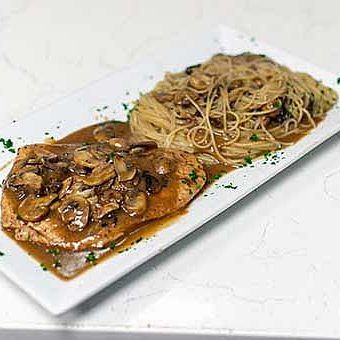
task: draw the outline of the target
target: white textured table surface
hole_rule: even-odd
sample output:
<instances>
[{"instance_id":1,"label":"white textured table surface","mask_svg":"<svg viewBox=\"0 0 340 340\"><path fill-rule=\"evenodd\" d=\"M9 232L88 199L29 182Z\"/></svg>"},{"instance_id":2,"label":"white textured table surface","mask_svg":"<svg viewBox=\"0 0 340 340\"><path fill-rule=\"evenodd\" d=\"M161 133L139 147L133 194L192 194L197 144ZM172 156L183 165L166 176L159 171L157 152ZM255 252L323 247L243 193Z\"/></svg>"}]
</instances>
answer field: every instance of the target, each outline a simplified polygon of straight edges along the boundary
<instances>
[{"instance_id":1,"label":"white textured table surface","mask_svg":"<svg viewBox=\"0 0 340 340\"><path fill-rule=\"evenodd\" d=\"M340 192L340 140L337 136L197 232L141 267L72 312L58 318L51 317L5 278L0 276L1 305L0 314L0 339L19 339L19 335L39 337L33 330L45 331L59 329L54 339L75 337L78 331L89 338L103 339L141 333L186 334L203 334L204 340L208 335L237 334L279 336L340 337L340 231L339 224ZM33 110L56 100L78 88L113 71L147 57L156 58L158 50L167 45L167 38L180 32L222 23L251 34L277 47L281 47L326 69L340 74L339 19L340 1L332 1L216 1L133 1L1 0L0 5L0 128ZM101 331L101 337L93 331Z\"/></svg>"}]
</instances>

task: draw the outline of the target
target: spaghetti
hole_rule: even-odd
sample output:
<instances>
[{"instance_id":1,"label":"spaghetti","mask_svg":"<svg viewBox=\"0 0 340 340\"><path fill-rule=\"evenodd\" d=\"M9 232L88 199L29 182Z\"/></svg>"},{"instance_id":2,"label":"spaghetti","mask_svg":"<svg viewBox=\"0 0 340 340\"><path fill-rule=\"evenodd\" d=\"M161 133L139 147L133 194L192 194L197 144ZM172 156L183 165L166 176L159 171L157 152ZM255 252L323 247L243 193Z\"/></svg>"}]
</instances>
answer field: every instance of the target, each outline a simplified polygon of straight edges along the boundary
<instances>
[{"instance_id":1,"label":"spaghetti","mask_svg":"<svg viewBox=\"0 0 340 340\"><path fill-rule=\"evenodd\" d=\"M159 146L177 148L194 153L206 164L222 164L235 166L242 165L246 157L256 158L267 151L273 151L292 144L293 136L305 134L317 124L337 101L337 95L335 91L325 86L306 73L294 72L263 55L246 53L234 56L217 54L205 63L188 67L184 72L166 74L165 79L159 82L152 91L141 96L130 118L131 131L139 138L156 141Z\"/></svg>"}]
</instances>

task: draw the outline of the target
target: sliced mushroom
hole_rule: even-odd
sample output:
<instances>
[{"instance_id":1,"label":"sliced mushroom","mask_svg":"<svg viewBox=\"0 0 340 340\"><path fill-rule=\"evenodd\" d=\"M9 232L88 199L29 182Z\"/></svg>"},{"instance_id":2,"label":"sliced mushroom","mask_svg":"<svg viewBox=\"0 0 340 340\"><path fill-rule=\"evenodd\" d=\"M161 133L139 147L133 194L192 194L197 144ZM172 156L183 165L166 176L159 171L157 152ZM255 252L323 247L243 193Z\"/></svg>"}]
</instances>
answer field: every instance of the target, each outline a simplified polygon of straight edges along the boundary
<instances>
[{"instance_id":1,"label":"sliced mushroom","mask_svg":"<svg viewBox=\"0 0 340 340\"><path fill-rule=\"evenodd\" d=\"M100 185L115 177L116 175L115 168L112 164L108 164L104 163L93 169L92 173L89 175L81 178L81 179L86 185L93 186Z\"/></svg>"},{"instance_id":2,"label":"sliced mushroom","mask_svg":"<svg viewBox=\"0 0 340 340\"><path fill-rule=\"evenodd\" d=\"M93 133L95 140L101 142L105 142L109 140L114 137L115 137L115 125L111 123L107 123L96 128Z\"/></svg>"},{"instance_id":3,"label":"sliced mushroom","mask_svg":"<svg viewBox=\"0 0 340 340\"><path fill-rule=\"evenodd\" d=\"M30 158L25 161L25 164L28 165L38 165L42 164L42 162L40 158L37 158L33 157L35 158Z\"/></svg>"},{"instance_id":4,"label":"sliced mushroom","mask_svg":"<svg viewBox=\"0 0 340 340\"><path fill-rule=\"evenodd\" d=\"M106 204L100 207L97 212L97 218L100 219L104 217L106 215L120 208L119 204L115 201L113 201L111 202Z\"/></svg>"},{"instance_id":5,"label":"sliced mushroom","mask_svg":"<svg viewBox=\"0 0 340 340\"><path fill-rule=\"evenodd\" d=\"M113 150L112 146L108 143L96 143L98 144L93 144L89 149L90 152L96 157L101 160L103 160L107 159L107 156L111 154L113 151Z\"/></svg>"},{"instance_id":6,"label":"sliced mushroom","mask_svg":"<svg viewBox=\"0 0 340 340\"><path fill-rule=\"evenodd\" d=\"M23 200L20 204L18 208L18 216L23 220L29 222L36 222L40 221L45 217L46 217L50 210L49 205L59 196L56 194L51 194L46 196L41 197L37 197L34 195L30 195Z\"/></svg>"},{"instance_id":7,"label":"sliced mushroom","mask_svg":"<svg viewBox=\"0 0 340 340\"><path fill-rule=\"evenodd\" d=\"M131 216L139 215L143 213L144 213L147 208L147 197L145 193L140 191L140 192L135 193L131 192L126 195L124 199L124 203L123 207L126 212Z\"/></svg>"},{"instance_id":8,"label":"sliced mushroom","mask_svg":"<svg viewBox=\"0 0 340 340\"><path fill-rule=\"evenodd\" d=\"M62 220L67 226L70 231L80 231L84 229L88 223L89 219L90 211L90 206L87 200L83 197L79 195L69 195L64 198L60 205L58 209Z\"/></svg>"},{"instance_id":9,"label":"sliced mushroom","mask_svg":"<svg viewBox=\"0 0 340 340\"><path fill-rule=\"evenodd\" d=\"M52 182L50 182L47 186L46 184L45 190L46 188L46 193L57 193L61 190L62 186L62 182L61 182L57 180Z\"/></svg>"},{"instance_id":10,"label":"sliced mushroom","mask_svg":"<svg viewBox=\"0 0 340 340\"><path fill-rule=\"evenodd\" d=\"M109 144L113 146L115 149L122 150L127 150L129 145L128 144L127 140L122 138L112 138L109 140Z\"/></svg>"},{"instance_id":11,"label":"sliced mushroom","mask_svg":"<svg viewBox=\"0 0 340 340\"><path fill-rule=\"evenodd\" d=\"M62 187L59 193L59 197L60 199L64 197L67 194L71 187L73 182L73 177L67 177L62 183Z\"/></svg>"},{"instance_id":12,"label":"sliced mushroom","mask_svg":"<svg viewBox=\"0 0 340 340\"><path fill-rule=\"evenodd\" d=\"M118 203L120 203L123 201L124 197L123 193L115 190L111 190L104 193L101 198L102 200L103 201L110 202L114 200L115 201Z\"/></svg>"},{"instance_id":13,"label":"sliced mushroom","mask_svg":"<svg viewBox=\"0 0 340 340\"><path fill-rule=\"evenodd\" d=\"M78 149L74 151L74 162L78 165L84 167L90 168L94 168L100 164L100 160L95 157L92 153L86 150Z\"/></svg>"},{"instance_id":14,"label":"sliced mushroom","mask_svg":"<svg viewBox=\"0 0 340 340\"><path fill-rule=\"evenodd\" d=\"M10 185L15 186L25 186L30 188L34 190L34 191L38 191L42 188L43 181L42 177L32 172L25 172L16 176L10 181Z\"/></svg>"},{"instance_id":15,"label":"sliced mushroom","mask_svg":"<svg viewBox=\"0 0 340 340\"><path fill-rule=\"evenodd\" d=\"M50 155L52 156L43 157L42 160L43 165L47 168L53 170L59 170L63 168L67 168L69 167L69 163L66 159L62 159L57 155Z\"/></svg>"},{"instance_id":16,"label":"sliced mushroom","mask_svg":"<svg viewBox=\"0 0 340 340\"><path fill-rule=\"evenodd\" d=\"M143 152L154 149L158 147L156 142L151 141L142 141L144 142L135 143L131 144L130 149L130 153L134 154L138 153Z\"/></svg>"},{"instance_id":17,"label":"sliced mushroom","mask_svg":"<svg viewBox=\"0 0 340 340\"><path fill-rule=\"evenodd\" d=\"M118 179L119 182L128 181L128 180L132 180L136 174L137 171L135 167L134 166L128 167L127 166L125 161L122 156L116 155L114 158L114 165L117 173Z\"/></svg>"}]
</instances>

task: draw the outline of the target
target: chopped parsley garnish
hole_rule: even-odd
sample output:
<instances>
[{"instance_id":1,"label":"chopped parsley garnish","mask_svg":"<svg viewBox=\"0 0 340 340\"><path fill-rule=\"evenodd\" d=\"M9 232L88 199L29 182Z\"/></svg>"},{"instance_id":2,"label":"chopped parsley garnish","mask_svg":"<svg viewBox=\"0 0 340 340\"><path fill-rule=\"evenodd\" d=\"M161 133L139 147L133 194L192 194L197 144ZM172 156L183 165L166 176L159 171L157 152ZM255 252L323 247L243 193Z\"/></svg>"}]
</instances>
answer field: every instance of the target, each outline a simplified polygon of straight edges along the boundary
<instances>
[{"instance_id":1,"label":"chopped parsley garnish","mask_svg":"<svg viewBox=\"0 0 340 340\"><path fill-rule=\"evenodd\" d=\"M267 161L270 156L271 156L271 152L268 150L264 152L264 156L266 159Z\"/></svg>"},{"instance_id":2,"label":"chopped parsley garnish","mask_svg":"<svg viewBox=\"0 0 340 340\"><path fill-rule=\"evenodd\" d=\"M282 104L280 100L276 100L278 101L275 101L273 105L275 107L273 108L279 109L282 105Z\"/></svg>"},{"instance_id":3,"label":"chopped parsley garnish","mask_svg":"<svg viewBox=\"0 0 340 340\"><path fill-rule=\"evenodd\" d=\"M86 259L86 261L92 263L96 263L94 262L98 259L97 258L94 252L89 252L91 253L87 254Z\"/></svg>"},{"instance_id":4,"label":"chopped parsley garnish","mask_svg":"<svg viewBox=\"0 0 340 340\"><path fill-rule=\"evenodd\" d=\"M237 189L237 186L233 185L231 182L227 185L223 185L224 188L227 189Z\"/></svg>"},{"instance_id":5,"label":"chopped parsley garnish","mask_svg":"<svg viewBox=\"0 0 340 340\"><path fill-rule=\"evenodd\" d=\"M248 155L244 157L245 164L252 164L252 159L250 155Z\"/></svg>"},{"instance_id":6,"label":"chopped parsley garnish","mask_svg":"<svg viewBox=\"0 0 340 340\"><path fill-rule=\"evenodd\" d=\"M50 254L55 255L59 255L61 253L60 249L49 249L46 251Z\"/></svg>"},{"instance_id":7,"label":"chopped parsley garnish","mask_svg":"<svg viewBox=\"0 0 340 340\"><path fill-rule=\"evenodd\" d=\"M113 152L111 152L108 156L109 161L113 161L114 159L115 153Z\"/></svg>"},{"instance_id":8,"label":"chopped parsley garnish","mask_svg":"<svg viewBox=\"0 0 340 340\"><path fill-rule=\"evenodd\" d=\"M221 178L222 176L221 172L220 174L215 174L212 178L213 180L217 180Z\"/></svg>"},{"instance_id":9,"label":"chopped parsley garnish","mask_svg":"<svg viewBox=\"0 0 340 340\"><path fill-rule=\"evenodd\" d=\"M135 106L132 104L126 103L122 103L122 104L124 111L126 111L127 115L127 119L129 122L131 113L133 111Z\"/></svg>"},{"instance_id":10,"label":"chopped parsley garnish","mask_svg":"<svg viewBox=\"0 0 340 340\"><path fill-rule=\"evenodd\" d=\"M47 271L48 270L46 265L43 263L41 263L40 266L43 271Z\"/></svg>"},{"instance_id":11,"label":"chopped parsley garnish","mask_svg":"<svg viewBox=\"0 0 340 340\"><path fill-rule=\"evenodd\" d=\"M48 135L49 135L49 132L46 132L43 134Z\"/></svg>"},{"instance_id":12,"label":"chopped parsley garnish","mask_svg":"<svg viewBox=\"0 0 340 340\"><path fill-rule=\"evenodd\" d=\"M198 176L195 170L191 170L193 171L189 174L190 179L195 182L198 178Z\"/></svg>"},{"instance_id":13,"label":"chopped parsley garnish","mask_svg":"<svg viewBox=\"0 0 340 340\"><path fill-rule=\"evenodd\" d=\"M6 254L4 252L0 251L0 256L4 256Z\"/></svg>"},{"instance_id":14,"label":"chopped parsley garnish","mask_svg":"<svg viewBox=\"0 0 340 340\"><path fill-rule=\"evenodd\" d=\"M340 85L340 77L338 77L337 80L337 84Z\"/></svg>"},{"instance_id":15,"label":"chopped parsley garnish","mask_svg":"<svg viewBox=\"0 0 340 340\"><path fill-rule=\"evenodd\" d=\"M207 182L209 183L207 184L210 184L219 179L223 176L223 173L218 173L220 174L216 174L211 177Z\"/></svg>"},{"instance_id":16,"label":"chopped parsley garnish","mask_svg":"<svg viewBox=\"0 0 340 340\"><path fill-rule=\"evenodd\" d=\"M254 141L258 141L259 139L258 135L255 133L254 133L250 136L250 140Z\"/></svg>"},{"instance_id":17,"label":"chopped parsley garnish","mask_svg":"<svg viewBox=\"0 0 340 340\"><path fill-rule=\"evenodd\" d=\"M56 268L60 268L62 266L60 261L59 260L55 260L53 263L53 267Z\"/></svg>"},{"instance_id":18,"label":"chopped parsley garnish","mask_svg":"<svg viewBox=\"0 0 340 340\"><path fill-rule=\"evenodd\" d=\"M111 242L109 247L111 250L115 249L116 245L116 243L115 242Z\"/></svg>"},{"instance_id":19,"label":"chopped parsley garnish","mask_svg":"<svg viewBox=\"0 0 340 340\"><path fill-rule=\"evenodd\" d=\"M134 242L138 243L143 240L143 237L141 237L139 238Z\"/></svg>"},{"instance_id":20,"label":"chopped parsley garnish","mask_svg":"<svg viewBox=\"0 0 340 340\"><path fill-rule=\"evenodd\" d=\"M0 138L0 143L2 143L3 147L10 152L14 153L16 152L13 146L13 141L11 139L7 139L7 140L3 138Z\"/></svg>"}]
</instances>

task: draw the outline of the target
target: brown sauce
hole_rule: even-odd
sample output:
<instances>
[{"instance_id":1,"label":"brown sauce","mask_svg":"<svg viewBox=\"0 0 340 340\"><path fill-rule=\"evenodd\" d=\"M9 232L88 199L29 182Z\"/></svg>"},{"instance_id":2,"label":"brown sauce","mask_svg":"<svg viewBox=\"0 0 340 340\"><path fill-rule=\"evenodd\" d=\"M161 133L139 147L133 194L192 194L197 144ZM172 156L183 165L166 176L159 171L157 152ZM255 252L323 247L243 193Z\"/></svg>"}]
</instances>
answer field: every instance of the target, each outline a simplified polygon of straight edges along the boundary
<instances>
[{"instance_id":1,"label":"brown sauce","mask_svg":"<svg viewBox=\"0 0 340 340\"><path fill-rule=\"evenodd\" d=\"M183 209L175 214L153 221L145 223L132 233L129 236L124 243L118 244L113 249L107 248L95 251L91 251L69 252L52 247L48 248L29 242L19 241L14 238L13 232L4 229L5 234L11 238L32 257L39 262L42 267L51 272L61 279L66 281L72 279L82 273L112 256L116 256L126 251L132 251L137 244L141 242L146 242L158 232L172 224L183 215L187 212ZM94 254L96 260L92 261L88 260L90 254Z\"/></svg>"},{"instance_id":2,"label":"brown sauce","mask_svg":"<svg viewBox=\"0 0 340 340\"><path fill-rule=\"evenodd\" d=\"M110 121L102 123L91 125L80 129L71 133L68 135L58 140L56 143L64 144L83 143L92 143L96 142L93 135L94 130L99 127L110 123ZM130 129L128 124L123 122L114 122L115 126L115 131L116 137L124 138L132 141L132 137Z\"/></svg>"},{"instance_id":3,"label":"brown sauce","mask_svg":"<svg viewBox=\"0 0 340 340\"><path fill-rule=\"evenodd\" d=\"M11 238L31 256L39 262L44 270L49 270L62 280L69 280L82 273L88 269L114 255L118 255L135 247L137 243L148 239L164 228L175 222L179 218L187 211L183 210L172 215L143 224L135 231L121 244L116 245L113 249L108 248L96 251L66 252L68 251L44 247L30 242L25 242L16 240L12 232L7 230L3 231ZM94 130L102 124L97 124L82 128L55 142L65 144L82 143L86 144L95 142L93 135ZM207 183L209 184L222 174L228 173L236 169L235 167L218 164L205 167L207 178ZM126 138L133 142L133 140L128 123L115 122L116 131L116 137ZM293 134L285 138L284 141L296 143L311 130L307 128L302 134ZM317 119L317 124L323 119Z\"/></svg>"}]
</instances>

